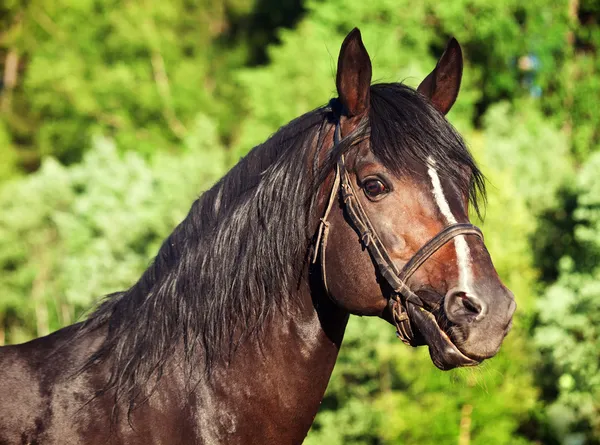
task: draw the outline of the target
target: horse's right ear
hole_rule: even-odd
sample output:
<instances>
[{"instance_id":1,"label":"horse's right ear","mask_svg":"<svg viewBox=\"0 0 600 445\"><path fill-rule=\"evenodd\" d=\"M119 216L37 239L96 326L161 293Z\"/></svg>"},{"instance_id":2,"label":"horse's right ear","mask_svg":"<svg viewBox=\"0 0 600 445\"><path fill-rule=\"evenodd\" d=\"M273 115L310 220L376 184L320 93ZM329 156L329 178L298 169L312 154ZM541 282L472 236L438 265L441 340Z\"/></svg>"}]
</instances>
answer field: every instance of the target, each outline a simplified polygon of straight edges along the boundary
<instances>
[{"instance_id":1,"label":"horse's right ear","mask_svg":"<svg viewBox=\"0 0 600 445\"><path fill-rule=\"evenodd\" d=\"M433 106L443 114L447 114L457 98L461 83L463 68L463 62L462 51L460 45L456 39L452 38L448 43L446 48L435 68L421 83L416 90L429 99Z\"/></svg>"},{"instance_id":2,"label":"horse's right ear","mask_svg":"<svg viewBox=\"0 0 600 445\"><path fill-rule=\"evenodd\" d=\"M347 36L342 44L338 61L338 66L336 83L339 99L344 106L349 117L362 114L369 108L370 92L370 87L372 72L372 68L370 58L362 41L360 31L355 27Z\"/></svg>"}]
</instances>

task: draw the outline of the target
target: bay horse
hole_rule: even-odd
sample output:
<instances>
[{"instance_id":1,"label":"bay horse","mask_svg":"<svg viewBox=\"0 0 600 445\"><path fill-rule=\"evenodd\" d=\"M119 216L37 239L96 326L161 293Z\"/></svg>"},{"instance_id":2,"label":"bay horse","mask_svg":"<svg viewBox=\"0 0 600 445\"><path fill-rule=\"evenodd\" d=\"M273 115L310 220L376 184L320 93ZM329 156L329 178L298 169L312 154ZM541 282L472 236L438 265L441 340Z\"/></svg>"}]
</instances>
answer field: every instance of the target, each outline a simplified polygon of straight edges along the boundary
<instances>
[{"instance_id":1,"label":"bay horse","mask_svg":"<svg viewBox=\"0 0 600 445\"><path fill-rule=\"evenodd\" d=\"M428 345L433 363L442 370L475 365L495 355L510 328L515 305L514 297L497 275L479 229L469 222L469 205L476 210L485 193L483 176L459 135L444 117L457 98L462 75L462 49L453 38L435 67L416 90L397 83L371 85L371 61L356 28L345 39L340 50L336 80L338 98L294 120L248 154L219 181L194 202L189 213L165 241L151 265L130 289L109 295L86 320L27 343L0 348L0 444L298 444L303 441L315 417L335 363L350 314L376 316L395 326L399 337L410 346Z\"/></svg>"}]
</instances>

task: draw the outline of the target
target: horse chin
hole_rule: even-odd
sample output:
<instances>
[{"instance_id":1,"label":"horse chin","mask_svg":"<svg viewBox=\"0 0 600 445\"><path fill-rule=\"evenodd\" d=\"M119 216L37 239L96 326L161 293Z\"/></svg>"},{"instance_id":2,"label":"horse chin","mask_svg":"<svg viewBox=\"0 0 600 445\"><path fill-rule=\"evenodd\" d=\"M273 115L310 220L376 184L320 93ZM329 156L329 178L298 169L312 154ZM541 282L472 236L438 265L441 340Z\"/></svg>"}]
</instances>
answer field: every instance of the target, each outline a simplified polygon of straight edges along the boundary
<instances>
[{"instance_id":1,"label":"horse chin","mask_svg":"<svg viewBox=\"0 0 600 445\"><path fill-rule=\"evenodd\" d=\"M450 337L439 325L433 313L422 307L408 304L408 312L413 328L418 331L418 344L428 344L431 360L440 370L448 370L459 367L475 366L481 363L481 360L474 359L467 356L459 350Z\"/></svg>"}]
</instances>

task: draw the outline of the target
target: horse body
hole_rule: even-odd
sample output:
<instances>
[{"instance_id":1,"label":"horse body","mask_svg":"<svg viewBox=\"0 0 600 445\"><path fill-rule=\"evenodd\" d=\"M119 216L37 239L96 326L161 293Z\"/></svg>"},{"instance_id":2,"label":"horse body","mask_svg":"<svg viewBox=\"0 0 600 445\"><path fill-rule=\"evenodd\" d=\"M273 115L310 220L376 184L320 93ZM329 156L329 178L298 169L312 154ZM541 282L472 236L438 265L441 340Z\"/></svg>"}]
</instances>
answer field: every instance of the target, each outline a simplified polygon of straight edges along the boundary
<instances>
[{"instance_id":1,"label":"horse body","mask_svg":"<svg viewBox=\"0 0 600 445\"><path fill-rule=\"evenodd\" d=\"M337 79L338 99L295 120L252 151L223 178L194 202L187 217L164 242L153 263L130 289L109 296L85 321L24 344L0 348L0 444L229 444L298 444L303 441L317 412L338 355L349 314L377 316L396 326L403 341L413 346L428 345L433 363L441 369L475 365L495 354L510 328L515 305L513 296L499 280L478 229L469 223L468 203L476 205L483 178L460 137L444 118L457 96L463 69L460 47L453 39L436 67L416 91L400 84L371 85L371 63L357 29L347 36L340 53Z\"/></svg>"},{"instance_id":2,"label":"horse body","mask_svg":"<svg viewBox=\"0 0 600 445\"><path fill-rule=\"evenodd\" d=\"M293 296L305 309L297 308L295 319L282 323L275 317L264 329L260 346L255 342L243 344L228 365L215 367L209 380L199 371L191 381L197 380L192 389L186 382L185 371L173 361L173 366L166 371L148 401L133 412L130 419L122 415L112 427L113 402L111 393L101 394L108 376L109 361L98 368L80 372L91 351L99 347L105 334L99 331L79 336L80 325L69 326L49 335L24 344L0 348L0 444L164 444L200 444L301 443L314 419L336 360L348 315L330 305L322 305L318 313L311 302L311 293ZM252 372L247 371L248 363L252 363ZM126 412L125 404L119 410Z\"/></svg>"},{"instance_id":3,"label":"horse body","mask_svg":"<svg viewBox=\"0 0 600 445\"><path fill-rule=\"evenodd\" d=\"M0 348L0 367L2 374L0 381L0 444L58 443L65 438L67 443L81 422L72 422L77 416L96 417L98 413L88 411L76 412L76 402L83 403L93 397L94 391L92 384L84 375L73 377L84 362L90 350L99 344L98 339L83 338L71 347L67 348L62 347L74 337L78 329L77 324L62 329L47 336L33 340L25 344ZM95 376L102 378L98 371Z\"/></svg>"}]
</instances>

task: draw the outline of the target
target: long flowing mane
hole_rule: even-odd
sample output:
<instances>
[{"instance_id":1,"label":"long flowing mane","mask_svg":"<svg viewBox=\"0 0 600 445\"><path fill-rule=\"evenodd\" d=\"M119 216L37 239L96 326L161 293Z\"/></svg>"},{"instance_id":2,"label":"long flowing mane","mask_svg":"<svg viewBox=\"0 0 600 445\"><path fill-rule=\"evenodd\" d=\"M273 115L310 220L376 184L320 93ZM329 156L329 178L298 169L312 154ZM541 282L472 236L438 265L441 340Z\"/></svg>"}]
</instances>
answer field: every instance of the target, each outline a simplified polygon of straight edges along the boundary
<instances>
[{"instance_id":1,"label":"long flowing mane","mask_svg":"<svg viewBox=\"0 0 600 445\"><path fill-rule=\"evenodd\" d=\"M216 362L229 359L238 343L258 333L269 317L290 315L294 305L290 298L299 282L316 225L316 191L340 154L351 146L350 139L369 136L372 152L395 173L415 174L405 167L411 163L435 159L441 174L466 192L477 210L478 197L485 195L483 178L458 133L418 92L401 84L379 84L371 87L371 108L365 125L338 147L338 152L329 154L327 162L313 168L318 150L327 150L333 142L325 139L336 117L337 104L319 108L289 123L263 144L256 147L217 183L194 202L188 215L164 242L152 264L131 289L109 296L91 315L81 328L83 333L105 328L106 336L100 349L89 358L86 368L103 361L110 362L111 372L106 389L115 390L116 401L125 400L131 408L148 395L147 382L161 376L169 359L178 351L192 367L200 363L209 374ZM470 180L458 172L466 167L472 171Z\"/></svg>"}]
</instances>

